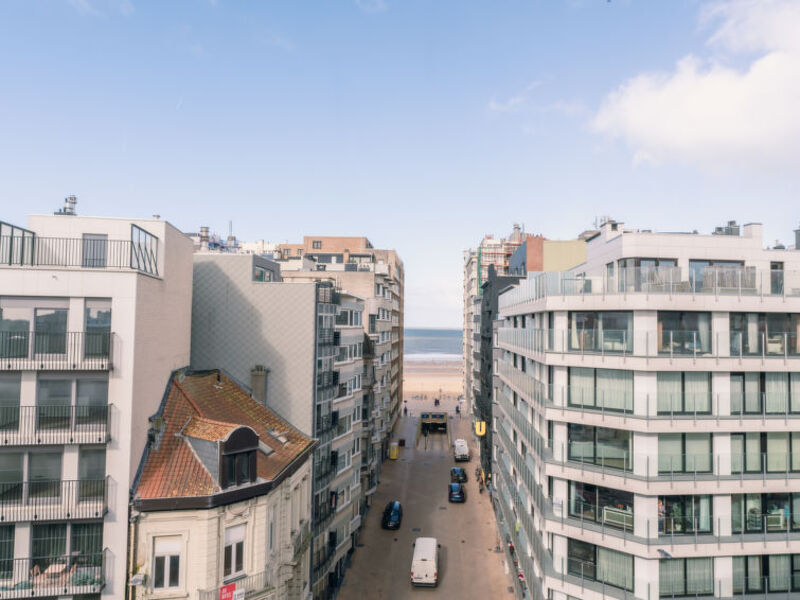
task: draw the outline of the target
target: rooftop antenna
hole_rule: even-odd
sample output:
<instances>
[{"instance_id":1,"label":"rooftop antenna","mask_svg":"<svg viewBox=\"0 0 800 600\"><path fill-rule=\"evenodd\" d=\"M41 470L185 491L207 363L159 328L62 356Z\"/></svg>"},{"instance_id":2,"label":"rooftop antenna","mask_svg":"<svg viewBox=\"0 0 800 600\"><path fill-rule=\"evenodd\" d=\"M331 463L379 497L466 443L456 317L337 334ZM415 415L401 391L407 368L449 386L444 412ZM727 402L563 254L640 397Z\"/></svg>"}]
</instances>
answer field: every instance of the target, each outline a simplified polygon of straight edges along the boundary
<instances>
[{"instance_id":1,"label":"rooftop antenna","mask_svg":"<svg viewBox=\"0 0 800 600\"><path fill-rule=\"evenodd\" d=\"M60 215L68 215L72 216L76 215L75 206L76 208L77 199L75 195L68 195L64 200L64 207L53 214Z\"/></svg>"}]
</instances>

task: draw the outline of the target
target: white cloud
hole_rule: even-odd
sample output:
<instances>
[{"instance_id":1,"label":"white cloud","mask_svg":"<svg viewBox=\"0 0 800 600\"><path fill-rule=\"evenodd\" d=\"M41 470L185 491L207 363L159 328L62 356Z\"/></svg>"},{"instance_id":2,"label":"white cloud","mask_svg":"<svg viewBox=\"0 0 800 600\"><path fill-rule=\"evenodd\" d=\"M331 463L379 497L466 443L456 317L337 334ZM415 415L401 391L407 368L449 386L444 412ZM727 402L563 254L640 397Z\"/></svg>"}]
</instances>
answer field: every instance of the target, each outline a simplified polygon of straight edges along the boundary
<instances>
[{"instance_id":1,"label":"white cloud","mask_svg":"<svg viewBox=\"0 0 800 600\"><path fill-rule=\"evenodd\" d=\"M706 60L690 55L682 58L670 73L644 73L631 78L609 94L591 121L592 130L625 141L637 162L683 162L712 168L749 166L766 167L797 164L800 151L800 29L800 3L786 0L735 0L707 5L701 12L701 23L712 30L707 42L713 56ZM731 57L745 63L742 69L725 64Z\"/></svg>"},{"instance_id":2,"label":"white cloud","mask_svg":"<svg viewBox=\"0 0 800 600\"><path fill-rule=\"evenodd\" d=\"M489 101L488 108L490 112L504 113L515 112L519 110L530 101L533 90L542 83L539 81L532 81L520 92L503 101L499 101L493 98Z\"/></svg>"}]
</instances>

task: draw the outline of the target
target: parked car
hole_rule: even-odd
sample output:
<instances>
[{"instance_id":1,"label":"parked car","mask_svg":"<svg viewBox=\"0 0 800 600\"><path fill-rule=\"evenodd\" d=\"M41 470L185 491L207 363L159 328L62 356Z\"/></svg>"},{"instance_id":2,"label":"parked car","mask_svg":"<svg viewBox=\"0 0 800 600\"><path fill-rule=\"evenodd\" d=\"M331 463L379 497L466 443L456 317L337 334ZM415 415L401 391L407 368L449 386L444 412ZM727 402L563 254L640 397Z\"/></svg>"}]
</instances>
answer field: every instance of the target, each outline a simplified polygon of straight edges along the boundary
<instances>
[{"instance_id":1,"label":"parked car","mask_svg":"<svg viewBox=\"0 0 800 600\"><path fill-rule=\"evenodd\" d=\"M393 530L399 529L402 519L402 507L400 501L390 501L386 506L383 513L381 523L382 528Z\"/></svg>"},{"instance_id":2,"label":"parked car","mask_svg":"<svg viewBox=\"0 0 800 600\"><path fill-rule=\"evenodd\" d=\"M458 467L453 467L450 471L450 478L451 482L460 483L465 483L467 480L467 475L465 469Z\"/></svg>"},{"instance_id":3,"label":"parked car","mask_svg":"<svg viewBox=\"0 0 800 600\"><path fill-rule=\"evenodd\" d=\"M462 503L466 501L466 491L461 483L450 483L448 488L449 492L448 500L451 502L460 502Z\"/></svg>"}]
</instances>

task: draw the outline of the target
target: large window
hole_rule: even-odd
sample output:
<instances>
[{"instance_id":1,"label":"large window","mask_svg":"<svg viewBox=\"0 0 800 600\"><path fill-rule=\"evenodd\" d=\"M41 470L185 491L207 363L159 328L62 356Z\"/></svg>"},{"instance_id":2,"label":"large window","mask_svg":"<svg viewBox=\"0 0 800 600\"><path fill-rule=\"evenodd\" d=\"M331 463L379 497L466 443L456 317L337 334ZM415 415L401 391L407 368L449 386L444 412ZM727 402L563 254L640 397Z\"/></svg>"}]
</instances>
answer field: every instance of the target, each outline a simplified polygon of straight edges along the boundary
<instances>
[{"instance_id":1,"label":"large window","mask_svg":"<svg viewBox=\"0 0 800 600\"><path fill-rule=\"evenodd\" d=\"M711 353L711 315L707 312L658 311L658 352L664 354L677 354L690 355Z\"/></svg>"},{"instance_id":2,"label":"large window","mask_svg":"<svg viewBox=\"0 0 800 600\"><path fill-rule=\"evenodd\" d=\"M749 593L758 594L769 592L781 592L800 591L800 554L775 554L773 555L757 555L733 557L733 592L741 594Z\"/></svg>"},{"instance_id":3,"label":"large window","mask_svg":"<svg viewBox=\"0 0 800 600\"><path fill-rule=\"evenodd\" d=\"M740 290L752 293L755 287L755 272L751 270L745 270L743 261L735 261L694 259L689 261L690 275L690 283L695 293L709 293L715 290L722 292L736 292Z\"/></svg>"},{"instance_id":4,"label":"large window","mask_svg":"<svg viewBox=\"0 0 800 600\"><path fill-rule=\"evenodd\" d=\"M62 451L52 451L40 452L36 451L28 454L28 466L29 494L30 498L55 498L61 495Z\"/></svg>"},{"instance_id":5,"label":"large window","mask_svg":"<svg viewBox=\"0 0 800 600\"><path fill-rule=\"evenodd\" d=\"M569 405L595 409L625 412L633 412L633 371L571 367L568 372L569 382Z\"/></svg>"},{"instance_id":6,"label":"large window","mask_svg":"<svg viewBox=\"0 0 800 600\"><path fill-rule=\"evenodd\" d=\"M628 431L599 427L587 426L569 423L568 428L568 456L570 460L595 464L610 468L630 470L632 466L632 434Z\"/></svg>"},{"instance_id":7,"label":"large window","mask_svg":"<svg viewBox=\"0 0 800 600\"><path fill-rule=\"evenodd\" d=\"M12 299L0 299L0 358L23 358L29 356L29 339L31 328L31 309L20 305Z\"/></svg>"},{"instance_id":8,"label":"large window","mask_svg":"<svg viewBox=\"0 0 800 600\"><path fill-rule=\"evenodd\" d=\"M58 429L106 423L108 408L108 381L106 376L85 376L77 377L43 376L38 380L37 407L37 428L42 429Z\"/></svg>"},{"instance_id":9,"label":"large window","mask_svg":"<svg viewBox=\"0 0 800 600\"><path fill-rule=\"evenodd\" d=\"M31 527L31 557L34 571L44 573L51 564L60 563L64 560L67 554L67 524L61 523L52 523L48 524L34 523Z\"/></svg>"},{"instance_id":10,"label":"large window","mask_svg":"<svg viewBox=\"0 0 800 600\"><path fill-rule=\"evenodd\" d=\"M245 525L239 525L226 529L225 538L224 557L223 561L224 565L224 577L229 578L244 573L244 547Z\"/></svg>"},{"instance_id":11,"label":"large window","mask_svg":"<svg viewBox=\"0 0 800 600\"><path fill-rule=\"evenodd\" d=\"M659 468L659 473L666 473L683 472L687 473L702 472L712 472L712 457L711 434L705 433L679 433L677 434L659 434L658 438L659 456L658 462Z\"/></svg>"},{"instance_id":12,"label":"large window","mask_svg":"<svg viewBox=\"0 0 800 600\"><path fill-rule=\"evenodd\" d=\"M680 559L660 559L659 585L661 597L714 595L713 568L713 558L682 558Z\"/></svg>"},{"instance_id":13,"label":"large window","mask_svg":"<svg viewBox=\"0 0 800 600\"><path fill-rule=\"evenodd\" d=\"M180 586L180 576L181 538L174 536L168 537L156 537L154 541L153 564L153 587L158 590L169 588L176 588Z\"/></svg>"},{"instance_id":14,"label":"large window","mask_svg":"<svg viewBox=\"0 0 800 600\"><path fill-rule=\"evenodd\" d=\"M67 324L67 309L35 308L34 316L35 354L64 354L66 350Z\"/></svg>"},{"instance_id":15,"label":"large window","mask_svg":"<svg viewBox=\"0 0 800 600\"><path fill-rule=\"evenodd\" d=\"M730 313L730 348L732 356L757 355L775 355L779 356L797 354L800 350L798 346L798 334L800 330L800 313Z\"/></svg>"},{"instance_id":16,"label":"large window","mask_svg":"<svg viewBox=\"0 0 800 600\"><path fill-rule=\"evenodd\" d=\"M17 429L19 422L20 393L21 389L21 378L19 374L0 374L0 430ZM2 345L2 334L0 334L0 345ZM0 355L2 354L2 350L0 350Z\"/></svg>"},{"instance_id":17,"label":"large window","mask_svg":"<svg viewBox=\"0 0 800 600\"><path fill-rule=\"evenodd\" d=\"M106 457L105 448L99 447L81 447L79 457L79 500L99 499L103 498L105 489L106 461Z\"/></svg>"},{"instance_id":18,"label":"large window","mask_svg":"<svg viewBox=\"0 0 800 600\"><path fill-rule=\"evenodd\" d=\"M633 576L633 556L620 552L592 544L568 538L568 574L581 578L596 581L627 590L632 591L634 583Z\"/></svg>"},{"instance_id":19,"label":"large window","mask_svg":"<svg viewBox=\"0 0 800 600\"><path fill-rule=\"evenodd\" d=\"M711 414L711 378L709 372L658 372L657 377L657 405L658 414Z\"/></svg>"},{"instance_id":20,"label":"large window","mask_svg":"<svg viewBox=\"0 0 800 600\"><path fill-rule=\"evenodd\" d=\"M755 372L731 373L731 415L752 414L775 414L796 413L800 412L800 373L772 372L759 373Z\"/></svg>"},{"instance_id":21,"label":"large window","mask_svg":"<svg viewBox=\"0 0 800 600\"><path fill-rule=\"evenodd\" d=\"M659 533L672 534L711 533L712 529L712 500L710 495L704 495L690 496L660 496L658 502L658 511Z\"/></svg>"},{"instance_id":22,"label":"large window","mask_svg":"<svg viewBox=\"0 0 800 600\"><path fill-rule=\"evenodd\" d=\"M580 482L570 481L569 494L569 512L570 516L632 531L633 525L633 493Z\"/></svg>"},{"instance_id":23,"label":"large window","mask_svg":"<svg viewBox=\"0 0 800 600\"><path fill-rule=\"evenodd\" d=\"M793 530L800 530L800 493L772 493L768 494L732 494L731 499L732 533L746 533L777 532Z\"/></svg>"},{"instance_id":24,"label":"large window","mask_svg":"<svg viewBox=\"0 0 800 600\"><path fill-rule=\"evenodd\" d=\"M669 258L623 258L618 261L619 269L619 292L632 291L668 291L672 289L679 290L674 286L680 282L680 271L677 267L677 260ZM613 263L608 264L613 268Z\"/></svg>"},{"instance_id":25,"label":"large window","mask_svg":"<svg viewBox=\"0 0 800 600\"><path fill-rule=\"evenodd\" d=\"M111 324L111 303L107 300L87 300L85 311L85 340L84 353L87 358L92 357L108 357L109 353Z\"/></svg>"},{"instance_id":26,"label":"large window","mask_svg":"<svg viewBox=\"0 0 800 600\"><path fill-rule=\"evenodd\" d=\"M10 579L14 574L14 551L15 527L12 523L7 525L0 525L0 579Z\"/></svg>"},{"instance_id":27,"label":"large window","mask_svg":"<svg viewBox=\"0 0 800 600\"><path fill-rule=\"evenodd\" d=\"M633 312L570 312L569 351L628 353L633 352Z\"/></svg>"},{"instance_id":28,"label":"large window","mask_svg":"<svg viewBox=\"0 0 800 600\"><path fill-rule=\"evenodd\" d=\"M733 473L748 473L771 472L776 473L794 471L800 471L800 432L748 432L748 433L731 433L731 469Z\"/></svg>"}]
</instances>

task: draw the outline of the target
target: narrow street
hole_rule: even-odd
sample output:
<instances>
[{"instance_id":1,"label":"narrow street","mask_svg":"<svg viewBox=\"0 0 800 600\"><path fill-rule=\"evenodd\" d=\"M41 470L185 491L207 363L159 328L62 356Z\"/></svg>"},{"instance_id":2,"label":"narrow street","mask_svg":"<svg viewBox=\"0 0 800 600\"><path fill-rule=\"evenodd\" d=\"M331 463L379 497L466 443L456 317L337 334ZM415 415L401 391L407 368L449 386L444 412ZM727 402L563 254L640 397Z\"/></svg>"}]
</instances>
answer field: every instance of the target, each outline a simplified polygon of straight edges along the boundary
<instances>
[{"instance_id":1,"label":"narrow street","mask_svg":"<svg viewBox=\"0 0 800 600\"><path fill-rule=\"evenodd\" d=\"M495 598L504 599L513 598L511 577L508 573L503 553L495 552L498 541L494 517L487 492L479 493L474 471L478 464L475 445L469 430L470 418L455 415L455 401L443 401L439 409L448 411L451 415L452 439L462 437L470 443L471 461L459 463L467 472L467 501L463 504L448 503L447 488L450 467L456 466L446 433L429 434L425 450L425 438L421 436L418 449L413 447L420 410L433 409L433 402L409 399L407 403L409 414L399 420L393 441L404 437L407 445L400 449L399 460L387 460L383 466L377 494L366 520L359 544L338 597L342 600L389 599L416 598L426 596L463 600ZM415 537L436 537L441 545L439 560L439 585L435 588L418 588L410 584L410 568ZM399 531L384 530L379 526L383 509L389 500L399 500L403 507L403 521Z\"/></svg>"}]
</instances>

